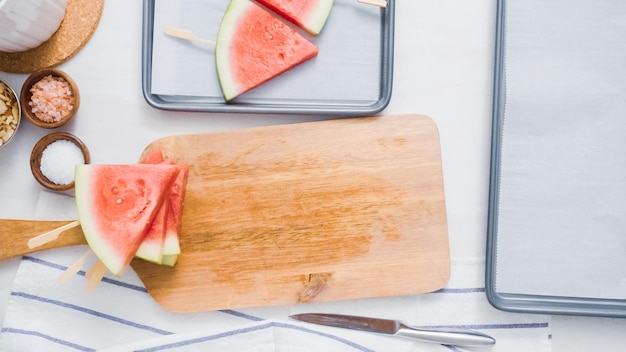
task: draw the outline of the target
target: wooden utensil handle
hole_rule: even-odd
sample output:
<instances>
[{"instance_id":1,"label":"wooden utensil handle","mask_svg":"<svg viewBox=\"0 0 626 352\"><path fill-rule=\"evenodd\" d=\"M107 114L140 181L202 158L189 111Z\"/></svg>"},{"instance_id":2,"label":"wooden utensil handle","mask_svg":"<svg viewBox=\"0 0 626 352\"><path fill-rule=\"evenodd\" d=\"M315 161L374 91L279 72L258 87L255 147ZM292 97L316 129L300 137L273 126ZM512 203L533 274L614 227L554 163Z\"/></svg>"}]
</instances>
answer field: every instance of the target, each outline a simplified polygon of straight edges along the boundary
<instances>
[{"instance_id":1,"label":"wooden utensil handle","mask_svg":"<svg viewBox=\"0 0 626 352\"><path fill-rule=\"evenodd\" d=\"M80 226L74 227L65 231L55 240L42 246L31 249L28 246L28 240L36 236L64 225L73 221L48 221L26 220L12 220L0 219L0 260L6 259L34 252L52 248L56 248L75 245L87 244Z\"/></svg>"}]
</instances>

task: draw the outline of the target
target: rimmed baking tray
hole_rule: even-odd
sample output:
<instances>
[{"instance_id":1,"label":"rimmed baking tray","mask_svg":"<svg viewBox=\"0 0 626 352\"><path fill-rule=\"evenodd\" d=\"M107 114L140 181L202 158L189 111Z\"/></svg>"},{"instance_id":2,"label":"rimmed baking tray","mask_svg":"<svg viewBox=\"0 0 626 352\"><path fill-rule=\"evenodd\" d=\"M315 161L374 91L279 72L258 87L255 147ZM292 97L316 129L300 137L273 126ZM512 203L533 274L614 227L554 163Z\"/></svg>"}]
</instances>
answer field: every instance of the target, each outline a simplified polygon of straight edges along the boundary
<instances>
[{"instance_id":1,"label":"rimmed baking tray","mask_svg":"<svg viewBox=\"0 0 626 352\"><path fill-rule=\"evenodd\" d=\"M558 23L567 23L572 12L580 15L574 26L589 30L578 21L589 18L578 4L567 2L567 10L555 3L549 3L549 12L540 19L525 13L529 27L550 23L551 29L519 31L520 25L511 28L512 5L531 14L546 10L524 0L497 0L496 47L489 208L486 267L486 295L492 305L500 310L527 313L613 317L626 318L626 302L624 284L623 226L609 226L619 218L615 214L622 213L623 175L615 165L607 162L612 154L616 160L623 160L620 123L624 116L614 112L623 109L618 97L614 106L610 105L610 94L599 93L609 100L601 101L594 96L589 99L562 99L563 90L569 96L574 89L552 89L555 84L552 73L572 62L580 77L594 77L596 65L586 66L588 56L611 55L615 50L587 51L579 35L563 29ZM559 40L566 48L550 48L544 52L536 52L534 37L561 30ZM537 58L557 64L545 75L537 75ZM541 104L535 99L526 99L528 92L534 90L552 104ZM518 55L522 50L532 56L525 60L511 60L513 54ZM529 82L530 88L519 89L520 75ZM585 166L580 173L580 166L597 165L605 162L609 167L593 169ZM615 197L603 197L597 194L599 190ZM595 114L587 114L584 106L592 108ZM563 177L558 177L560 170L564 170ZM581 144L591 140L596 143Z\"/></svg>"},{"instance_id":2,"label":"rimmed baking tray","mask_svg":"<svg viewBox=\"0 0 626 352\"><path fill-rule=\"evenodd\" d=\"M195 35L209 39L215 39L220 21L230 0L189 0L183 1L143 0L142 88L145 99L152 107L168 110L215 112L314 114L324 114L346 116L362 116L378 113L387 106L391 98L393 69L394 21L394 0L389 1L385 9L359 3L355 0L335 0L331 14L322 32L316 37L309 38L320 47L317 57L262 85L228 103L223 100L215 71L214 50L211 46L194 43L164 35L163 27L167 25L191 30Z\"/></svg>"}]
</instances>

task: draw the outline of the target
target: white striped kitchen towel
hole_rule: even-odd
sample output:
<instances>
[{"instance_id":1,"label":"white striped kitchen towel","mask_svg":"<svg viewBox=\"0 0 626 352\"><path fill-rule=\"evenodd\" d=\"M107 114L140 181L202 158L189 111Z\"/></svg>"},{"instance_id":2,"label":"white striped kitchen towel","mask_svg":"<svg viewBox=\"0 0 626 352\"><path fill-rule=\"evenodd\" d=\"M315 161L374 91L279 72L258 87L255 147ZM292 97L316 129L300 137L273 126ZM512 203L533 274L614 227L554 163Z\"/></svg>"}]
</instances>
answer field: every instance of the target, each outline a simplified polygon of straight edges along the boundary
<instances>
[{"instance_id":1,"label":"white striped kitchen towel","mask_svg":"<svg viewBox=\"0 0 626 352\"><path fill-rule=\"evenodd\" d=\"M483 351L550 351L550 318L546 316L502 312L490 307L484 292L484 262L483 258L453 260L451 279L445 288L433 293L412 296L358 300L317 304L215 311L199 313L173 313L166 311L153 301L135 274L129 269L121 279L107 275L94 292L85 292L85 272L80 272L67 283L59 285L57 278L87 247L79 246L35 253L22 258L13 286L0 336L0 351L95 351L99 350L122 351L353 351L464 351L457 347L443 346L362 332L316 326L288 320L290 314L305 312L330 312L398 319L419 327L469 328L483 332L496 338L497 344Z\"/></svg>"}]
</instances>

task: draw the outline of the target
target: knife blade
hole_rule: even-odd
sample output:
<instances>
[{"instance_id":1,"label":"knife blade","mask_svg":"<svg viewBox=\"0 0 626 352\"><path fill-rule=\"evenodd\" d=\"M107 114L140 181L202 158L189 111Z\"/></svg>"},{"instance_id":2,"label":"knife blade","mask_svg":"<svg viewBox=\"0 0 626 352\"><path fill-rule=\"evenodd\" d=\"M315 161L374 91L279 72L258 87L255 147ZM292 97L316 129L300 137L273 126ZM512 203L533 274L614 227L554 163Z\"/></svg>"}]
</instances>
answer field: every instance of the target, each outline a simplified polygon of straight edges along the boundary
<instances>
[{"instance_id":1,"label":"knife blade","mask_svg":"<svg viewBox=\"0 0 626 352\"><path fill-rule=\"evenodd\" d=\"M290 318L301 321L320 325L364 331L415 339L422 341L447 345L474 347L487 346L495 344L495 339L488 335L476 331L464 329L424 329L412 327L398 320L394 320L337 314L307 313L290 315Z\"/></svg>"}]
</instances>

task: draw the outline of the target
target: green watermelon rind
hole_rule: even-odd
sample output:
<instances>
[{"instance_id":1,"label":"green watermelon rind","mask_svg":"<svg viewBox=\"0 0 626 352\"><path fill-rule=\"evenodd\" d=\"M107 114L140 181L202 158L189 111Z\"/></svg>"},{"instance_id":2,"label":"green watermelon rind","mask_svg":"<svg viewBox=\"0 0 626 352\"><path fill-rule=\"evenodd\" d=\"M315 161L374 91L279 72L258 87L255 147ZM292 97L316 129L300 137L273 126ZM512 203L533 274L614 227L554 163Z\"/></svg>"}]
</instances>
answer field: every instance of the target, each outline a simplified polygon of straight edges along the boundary
<instances>
[{"instance_id":1,"label":"green watermelon rind","mask_svg":"<svg viewBox=\"0 0 626 352\"><path fill-rule=\"evenodd\" d=\"M157 229L160 231L159 235L160 237L158 241L151 238L148 241L148 237L151 236L152 227L148 230L148 234L145 239L141 243L136 251L135 256L139 258L156 264L162 264L163 248L163 244L165 232L165 226L163 222L162 228ZM156 214L155 218L153 221L153 227L155 221L165 222L169 209L169 202L164 202L164 203ZM165 213L160 213L165 210Z\"/></svg>"},{"instance_id":2,"label":"green watermelon rind","mask_svg":"<svg viewBox=\"0 0 626 352\"><path fill-rule=\"evenodd\" d=\"M180 170L172 186L172 190L169 197L169 202L168 217L174 222L167 222L165 231L163 251L163 256L170 255L177 256L180 252L180 246L179 242L180 228L182 220L182 213L189 169L186 165L180 166Z\"/></svg>"},{"instance_id":3,"label":"green watermelon rind","mask_svg":"<svg viewBox=\"0 0 626 352\"><path fill-rule=\"evenodd\" d=\"M162 247L157 244L153 243L148 244L144 242L140 246L137 250L136 257L147 261L153 263L158 264L162 264L162 255L158 256L155 253L162 251Z\"/></svg>"},{"instance_id":4,"label":"green watermelon rind","mask_svg":"<svg viewBox=\"0 0 626 352\"><path fill-rule=\"evenodd\" d=\"M172 254L168 255L164 255L162 259L162 265L173 267L176 263L178 258L178 254Z\"/></svg>"},{"instance_id":5,"label":"green watermelon rind","mask_svg":"<svg viewBox=\"0 0 626 352\"><path fill-rule=\"evenodd\" d=\"M163 255L176 255L180 254L180 246L179 242L176 237L177 236L166 234L163 247Z\"/></svg>"},{"instance_id":6,"label":"green watermelon rind","mask_svg":"<svg viewBox=\"0 0 626 352\"><path fill-rule=\"evenodd\" d=\"M106 267L114 273L123 271L125 264L115 252L113 248L105 241L101 237L90 235L100 232L96 225L98 215L92 212L96 209L89 207L81 206L82 204L94 204L95 193L89 189L93 173L92 168L82 167L75 168L75 199L77 206L78 215L81 227L90 248L98 248L98 256L101 261L108 264Z\"/></svg>"},{"instance_id":7,"label":"green watermelon rind","mask_svg":"<svg viewBox=\"0 0 626 352\"><path fill-rule=\"evenodd\" d=\"M248 0L242 1L233 0L230 3L222 19L218 32L216 42L215 53L218 76L224 98L226 101L230 101L239 94L239 88L234 78L231 73L233 72L230 64L229 53L229 46L233 39L236 29L237 24L240 18L252 4Z\"/></svg>"},{"instance_id":8,"label":"green watermelon rind","mask_svg":"<svg viewBox=\"0 0 626 352\"><path fill-rule=\"evenodd\" d=\"M316 11L312 12L306 20L302 24L303 28L313 35L318 35L321 31L325 25L330 14L333 4L333 0L320 0L320 5L316 9Z\"/></svg>"}]
</instances>

